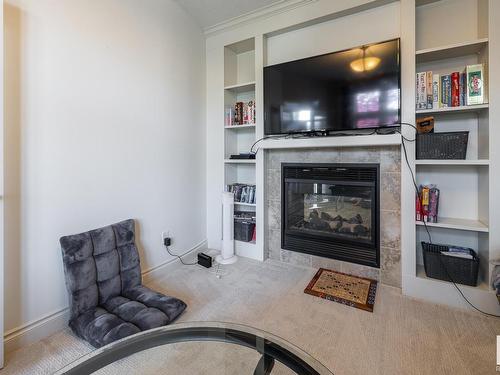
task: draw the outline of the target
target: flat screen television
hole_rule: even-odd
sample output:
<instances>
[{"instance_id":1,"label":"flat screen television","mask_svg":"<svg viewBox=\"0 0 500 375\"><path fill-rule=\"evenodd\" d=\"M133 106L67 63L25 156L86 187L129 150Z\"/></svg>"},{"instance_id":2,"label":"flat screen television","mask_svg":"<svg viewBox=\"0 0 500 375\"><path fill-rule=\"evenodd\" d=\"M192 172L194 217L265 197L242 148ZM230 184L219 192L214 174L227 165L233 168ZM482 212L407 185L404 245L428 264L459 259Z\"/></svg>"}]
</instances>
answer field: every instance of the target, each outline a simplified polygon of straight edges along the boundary
<instances>
[{"instance_id":1,"label":"flat screen television","mask_svg":"<svg viewBox=\"0 0 500 375\"><path fill-rule=\"evenodd\" d=\"M264 67L264 127L266 135L290 134L308 132L328 134L341 131L348 132L399 126L401 120L400 105L400 42L398 38L389 41L279 64Z\"/></svg>"}]
</instances>

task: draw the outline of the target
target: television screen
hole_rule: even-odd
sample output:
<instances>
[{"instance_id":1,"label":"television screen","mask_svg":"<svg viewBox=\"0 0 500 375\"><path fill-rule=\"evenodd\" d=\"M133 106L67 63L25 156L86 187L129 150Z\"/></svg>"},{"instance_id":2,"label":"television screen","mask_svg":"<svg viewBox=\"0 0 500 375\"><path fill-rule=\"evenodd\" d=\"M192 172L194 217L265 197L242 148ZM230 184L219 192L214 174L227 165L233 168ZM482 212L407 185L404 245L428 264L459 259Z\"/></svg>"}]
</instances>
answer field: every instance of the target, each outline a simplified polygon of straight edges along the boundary
<instances>
[{"instance_id":1,"label":"television screen","mask_svg":"<svg viewBox=\"0 0 500 375\"><path fill-rule=\"evenodd\" d=\"M385 127L400 126L400 74L399 39L393 40L352 49L270 66L264 67L264 126L266 135L287 134L306 132L324 132L347 131Z\"/></svg>"}]
</instances>

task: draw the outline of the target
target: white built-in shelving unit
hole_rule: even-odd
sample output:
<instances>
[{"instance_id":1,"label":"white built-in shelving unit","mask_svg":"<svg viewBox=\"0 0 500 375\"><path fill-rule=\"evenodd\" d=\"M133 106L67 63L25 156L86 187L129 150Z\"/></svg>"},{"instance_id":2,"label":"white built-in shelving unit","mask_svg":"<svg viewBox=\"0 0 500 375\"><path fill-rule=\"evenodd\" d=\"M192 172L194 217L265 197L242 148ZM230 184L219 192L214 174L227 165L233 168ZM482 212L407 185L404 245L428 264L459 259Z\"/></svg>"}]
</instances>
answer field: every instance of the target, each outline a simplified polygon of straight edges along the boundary
<instances>
[{"instance_id":1,"label":"white built-in shelving unit","mask_svg":"<svg viewBox=\"0 0 500 375\"><path fill-rule=\"evenodd\" d=\"M427 225L434 242L460 244L478 250L481 259L480 282L477 287L459 286L470 301L484 310L498 314L500 310L494 292L487 284L492 271L491 260L500 258L500 232L494 230L500 223L500 94L500 0L405 0L381 1L363 0L356 6L348 2L322 1L301 1L304 11L297 10L295 5L279 12L213 32L207 38L207 121L207 222L209 246L219 247L221 227L220 192L227 183L248 183L257 185L257 205L237 204L235 209L256 211L257 243L236 242L236 252L240 255L259 260L266 259L265 232L267 218L265 204L265 154L271 149L286 149L336 147L361 147L402 145L399 134L350 137L327 137L319 139L268 139L260 142L256 160L230 160L229 155L248 151L253 143L264 136L263 121L263 66L398 37L401 41L401 121L413 124L418 117L435 116L436 131L469 131L468 153L465 160L415 160L415 142L404 144L408 153L409 169L402 148L401 156L401 274L403 294L413 297L460 307L468 306L451 283L426 277L423 267L420 241L427 241L425 226L415 221L415 189L409 168L419 183L435 183L441 190L439 223ZM415 111L415 72L430 71L441 74L464 70L465 66L479 62L487 64L490 91L486 102L481 105ZM256 98L256 125L223 126L223 107ZM338 27L336 22L351 31L354 23L355 32L332 34L327 31ZM409 140L415 137L414 129L403 125L401 131ZM357 24L358 19L365 20L372 16L372 22Z\"/></svg>"},{"instance_id":2,"label":"white built-in shelving unit","mask_svg":"<svg viewBox=\"0 0 500 375\"><path fill-rule=\"evenodd\" d=\"M256 86L255 39L251 38L224 46L224 106L221 111L228 107L234 107L235 103L240 101L245 102L256 99ZM247 124L243 125L224 125L224 185L239 183L256 185L256 159L230 159L231 154L248 153L256 138L256 124ZM253 258L262 258L257 255L256 242L249 242L235 241L235 250L238 255L247 256ZM235 210L256 212L256 204L243 203L235 202Z\"/></svg>"},{"instance_id":3,"label":"white built-in shelving unit","mask_svg":"<svg viewBox=\"0 0 500 375\"><path fill-rule=\"evenodd\" d=\"M444 282L427 278L424 273L420 241L428 241L427 229L431 233L433 242L454 244L471 247L478 252L480 259L480 273L477 289L486 290L490 274L489 262L493 255L489 239L489 225L492 212L490 197L494 192L490 190L490 166L493 162L490 158L490 128L489 109L499 103L489 103L488 99L481 105L421 110L415 110L415 118L433 116L435 120L435 132L458 131L469 131L469 140L466 160L419 160L411 159L418 184L435 184L441 190L438 223L428 223L427 228L420 222L415 222L416 258L416 277L431 285L435 283L442 286ZM489 66L490 46L488 31L488 0L417 0L415 12L415 73L429 71L441 74L449 74L455 71L464 72L466 65L481 63L485 65L486 78ZM469 293L475 288L467 287Z\"/></svg>"}]
</instances>

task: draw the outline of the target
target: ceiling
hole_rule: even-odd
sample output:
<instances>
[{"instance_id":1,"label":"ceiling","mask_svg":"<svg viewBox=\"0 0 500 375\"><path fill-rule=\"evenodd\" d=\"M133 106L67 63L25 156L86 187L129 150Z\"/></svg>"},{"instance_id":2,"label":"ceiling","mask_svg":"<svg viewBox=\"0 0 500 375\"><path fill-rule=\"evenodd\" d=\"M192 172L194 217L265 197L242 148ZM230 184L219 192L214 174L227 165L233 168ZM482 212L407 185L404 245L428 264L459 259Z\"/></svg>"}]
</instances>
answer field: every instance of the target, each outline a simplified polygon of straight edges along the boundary
<instances>
[{"instance_id":1,"label":"ceiling","mask_svg":"<svg viewBox=\"0 0 500 375\"><path fill-rule=\"evenodd\" d=\"M174 0L189 14L194 17L198 24L204 29L235 17L240 16L266 6L276 3L280 3L284 0Z\"/></svg>"}]
</instances>

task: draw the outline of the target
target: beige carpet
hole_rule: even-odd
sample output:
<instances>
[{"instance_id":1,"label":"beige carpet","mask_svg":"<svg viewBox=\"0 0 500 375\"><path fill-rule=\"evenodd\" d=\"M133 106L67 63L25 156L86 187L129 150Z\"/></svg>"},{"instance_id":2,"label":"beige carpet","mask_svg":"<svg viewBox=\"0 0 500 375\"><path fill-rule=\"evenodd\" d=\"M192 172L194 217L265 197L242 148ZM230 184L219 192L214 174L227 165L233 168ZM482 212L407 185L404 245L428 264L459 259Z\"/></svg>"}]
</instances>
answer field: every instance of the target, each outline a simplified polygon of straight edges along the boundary
<instances>
[{"instance_id":1,"label":"beige carpet","mask_svg":"<svg viewBox=\"0 0 500 375\"><path fill-rule=\"evenodd\" d=\"M238 263L225 268L227 274L220 279L203 269L192 267L182 267L178 264L170 265L162 277L155 280L150 286L179 297L188 302L188 309L180 321L226 321L247 324L266 330L290 341L311 354L338 375L381 374L455 374L495 374L496 356L496 335L500 333L500 320L402 297L399 289L379 285L374 312L370 313L305 294L303 290L317 270L268 261L264 263L241 259ZM202 346L190 343L162 347L135 355L102 369L98 374L251 374L259 357L252 351L227 344L212 343ZM49 374L92 350L90 346L72 335L68 329L7 356L6 365L0 374ZM287 374L291 372L278 365L275 374Z\"/></svg>"}]
</instances>

